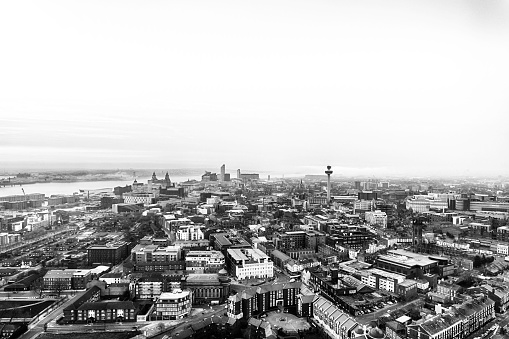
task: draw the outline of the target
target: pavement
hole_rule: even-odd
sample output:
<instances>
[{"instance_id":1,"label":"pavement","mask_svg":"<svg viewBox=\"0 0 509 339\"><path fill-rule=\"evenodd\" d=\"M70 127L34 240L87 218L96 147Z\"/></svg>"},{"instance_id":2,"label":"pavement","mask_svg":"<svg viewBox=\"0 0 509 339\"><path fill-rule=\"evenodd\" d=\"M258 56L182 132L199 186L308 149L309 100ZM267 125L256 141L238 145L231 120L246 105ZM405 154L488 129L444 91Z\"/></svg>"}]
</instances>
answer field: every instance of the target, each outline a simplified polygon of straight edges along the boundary
<instances>
[{"instance_id":1,"label":"pavement","mask_svg":"<svg viewBox=\"0 0 509 339\"><path fill-rule=\"evenodd\" d=\"M384 308L377 310L374 312L362 315L356 316L355 318L359 323L364 324L368 324L372 321L373 321L386 314L397 309L400 309L414 303L418 302L420 300L413 300L408 302L400 303L395 303L392 305L385 306Z\"/></svg>"},{"instance_id":2,"label":"pavement","mask_svg":"<svg viewBox=\"0 0 509 339\"><path fill-rule=\"evenodd\" d=\"M212 317L223 317L226 311L225 304L220 305L216 305L205 309L201 312L193 312L190 317L180 320L178 325L174 327L155 336L151 337L151 339L162 339L165 335L171 338L181 331L188 327L203 321L205 318Z\"/></svg>"},{"instance_id":3,"label":"pavement","mask_svg":"<svg viewBox=\"0 0 509 339\"><path fill-rule=\"evenodd\" d=\"M294 315L288 313L273 311L268 313L265 317L260 318L270 323L272 327L276 326L283 329L288 332L298 332L298 330L308 330L311 326L305 318L300 318Z\"/></svg>"},{"instance_id":4,"label":"pavement","mask_svg":"<svg viewBox=\"0 0 509 339\"><path fill-rule=\"evenodd\" d=\"M57 318L63 315L63 309L71 304L75 299L80 297L84 292L80 292L74 297L69 299L51 312L47 315L41 318L37 321L33 323L29 326L29 330L23 334L18 338L23 339L31 339L35 338L44 332L44 325L48 323L48 328L50 328L51 324L55 324Z\"/></svg>"}]
</instances>

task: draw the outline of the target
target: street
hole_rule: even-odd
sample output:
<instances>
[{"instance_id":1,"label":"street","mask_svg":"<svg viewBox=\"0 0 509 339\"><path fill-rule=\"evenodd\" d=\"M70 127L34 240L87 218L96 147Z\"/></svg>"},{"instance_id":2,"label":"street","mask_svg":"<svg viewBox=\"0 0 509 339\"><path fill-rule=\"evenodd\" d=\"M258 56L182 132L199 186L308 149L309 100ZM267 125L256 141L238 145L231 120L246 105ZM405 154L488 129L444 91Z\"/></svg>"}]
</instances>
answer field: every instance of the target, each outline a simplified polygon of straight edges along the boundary
<instances>
[{"instance_id":1,"label":"street","mask_svg":"<svg viewBox=\"0 0 509 339\"><path fill-rule=\"evenodd\" d=\"M48 323L48 328L52 325L49 323L54 323L57 318L63 314L63 309L71 304L75 299L80 297L84 292L80 292L75 296L71 298L58 307L49 314L43 318L33 324L29 325L29 329L27 332L20 336L20 339L31 339L37 336L44 331L44 325Z\"/></svg>"},{"instance_id":2,"label":"street","mask_svg":"<svg viewBox=\"0 0 509 339\"><path fill-rule=\"evenodd\" d=\"M169 330L163 332L151 338L154 339L162 339L165 335L171 338L176 334L188 327L203 321L204 319L208 318L219 317L223 317L226 310L225 305L224 304L220 305L217 305L205 310L187 318L182 320L178 325Z\"/></svg>"}]
</instances>

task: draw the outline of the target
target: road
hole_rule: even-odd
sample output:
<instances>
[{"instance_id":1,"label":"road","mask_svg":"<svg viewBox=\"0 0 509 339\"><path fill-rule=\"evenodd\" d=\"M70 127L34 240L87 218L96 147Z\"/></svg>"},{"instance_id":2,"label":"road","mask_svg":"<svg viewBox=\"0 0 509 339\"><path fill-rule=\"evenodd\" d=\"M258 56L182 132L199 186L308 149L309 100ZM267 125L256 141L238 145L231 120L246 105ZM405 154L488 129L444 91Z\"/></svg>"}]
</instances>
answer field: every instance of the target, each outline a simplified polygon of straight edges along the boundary
<instances>
[{"instance_id":1,"label":"road","mask_svg":"<svg viewBox=\"0 0 509 339\"><path fill-rule=\"evenodd\" d=\"M28 331L19 337L21 339L30 339L34 338L43 332L44 332L44 325L48 323L48 328L55 323L55 320L63 314L63 309L71 304L77 298L81 297L85 293L84 291L78 293L75 297L71 298L65 302L43 318L32 324L30 326Z\"/></svg>"},{"instance_id":2,"label":"road","mask_svg":"<svg viewBox=\"0 0 509 339\"><path fill-rule=\"evenodd\" d=\"M225 304L217 305L205 310L186 319L178 325L169 330L168 330L149 338L154 339L162 339L165 335L172 339L175 335L183 330L188 327L201 322L205 319L211 317L211 318L216 317L222 317L226 311Z\"/></svg>"}]
</instances>

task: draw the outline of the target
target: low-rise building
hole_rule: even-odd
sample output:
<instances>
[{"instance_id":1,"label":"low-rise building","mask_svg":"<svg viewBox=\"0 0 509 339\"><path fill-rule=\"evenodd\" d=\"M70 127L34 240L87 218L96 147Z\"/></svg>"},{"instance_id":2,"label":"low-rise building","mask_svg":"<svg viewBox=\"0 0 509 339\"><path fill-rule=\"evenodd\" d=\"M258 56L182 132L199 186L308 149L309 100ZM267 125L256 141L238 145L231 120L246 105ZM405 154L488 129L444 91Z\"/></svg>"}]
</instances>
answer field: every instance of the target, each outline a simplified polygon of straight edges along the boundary
<instances>
[{"instance_id":1,"label":"low-rise building","mask_svg":"<svg viewBox=\"0 0 509 339\"><path fill-rule=\"evenodd\" d=\"M340 339L353 338L355 329L360 326L354 318L352 318L341 310L335 305L328 300L322 297L317 297L313 303L313 320L322 327L322 329L326 332L328 336L334 339Z\"/></svg>"},{"instance_id":2,"label":"low-rise building","mask_svg":"<svg viewBox=\"0 0 509 339\"><path fill-rule=\"evenodd\" d=\"M216 273L225 267L225 259L223 254L219 251L196 251L192 250L187 253L185 258L186 268L189 271L194 271L197 273Z\"/></svg>"},{"instance_id":3,"label":"low-rise building","mask_svg":"<svg viewBox=\"0 0 509 339\"><path fill-rule=\"evenodd\" d=\"M467 337L495 318L494 301L485 297L478 298L469 300L458 306L453 306L445 313L437 315L431 318L426 318L416 323L413 323L407 326L407 333L409 338L416 339L461 339Z\"/></svg>"},{"instance_id":4,"label":"low-rise building","mask_svg":"<svg viewBox=\"0 0 509 339\"><path fill-rule=\"evenodd\" d=\"M374 210L376 211L371 211L365 212L365 220L371 225L377 225L383 228L387 228L387 215L386 213L379 210Z\"/></svg>"},{"instance_id":5,"label":"low-rise building","mask_svg":"<svg viewBox=\"0 0 509 339\"><path fill-rule=\"evenodd\" d=\"M132 301L108 301L106 302L87 302L78 307L76 313L77 315L74 322L79 323L93 323L98 322L102 323L115 322L135 322L137 319L137 309Z\"/></svg>"},{"instance_id":6,"label":"low-rise building","mask_svg":"<svg viewBox=\"0 0 509 339\"><path fill-rule=\"evenodd\" d=\"M192 307L192 292L189 290L174 289L173 291L160 294L148 318L153 321L162 320L177 320L188 316Z\"/></svg>"},{"instance_id":7,"label":"low-rise building","mask_svg":"<svg viewBox=\"0 0 509 339\"><path fill-rule=\"evenodd\" d=\"M88 282L93 279L90 270L72 269L65 269L63 270L51 270L47 272L43 278L44 291L59 293L66 290L78 290L85 289Z\"/></svg>"}]
</instances>

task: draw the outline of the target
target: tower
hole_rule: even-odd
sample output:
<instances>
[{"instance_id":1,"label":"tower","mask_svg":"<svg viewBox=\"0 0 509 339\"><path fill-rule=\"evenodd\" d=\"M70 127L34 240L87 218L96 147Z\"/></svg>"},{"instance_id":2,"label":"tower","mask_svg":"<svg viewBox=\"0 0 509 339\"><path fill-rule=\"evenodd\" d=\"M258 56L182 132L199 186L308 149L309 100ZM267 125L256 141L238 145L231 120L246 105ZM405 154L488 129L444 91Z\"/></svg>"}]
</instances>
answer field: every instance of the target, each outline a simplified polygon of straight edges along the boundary
<instances>
[{"instance_id":1,"label":"tower","mask_svg":"<svg viewBox=\"0 0 509 339\"><path fill-rule=\"evenodd\" d=\"M150 179L154 182L157 181L157 177L155 171L154 171L152 175L152 179Z\"/></svg>"},{"instance_id":2,"label":"tower","mask_svg":"<svg viewBox=\"0 0 509 339\"><path fill-rule=\"evenodd\" d=\"M169 187L171 186L171 181L169 175L168 171L167 173L166 171L165 180L164 178L166 186Z\"/></svg>"},{"instance_id":3,"label":"tower","mask_svg":"<svg viewBox=\"0 0 509 339\"><path fill-rule=\"evenodd\" d=\"M325 174L327 174L327 204L330 204L331 197L330 194L331 190L330 177L333 172L331 169L331 166L327 166L327 171L326 169Z\"/></svg>"},{"instance_id":4,"label":"tower","mask_svg":"<svg viewBox=\"0 0 509 339\"><path fill-rule=\"evenodd\" d=\"M225 181L225 164L223 164L220 169L220 179L221 183L223 181Z\"/></svg>"},{"instance_id":5,"label":"tower","mask_svg":"<svg viewBox=\"0 0 509 339\"><path fill-rule=\"evenodd\" d=\"M424 222L423 218L419 217L415 217L417 218L412 218L412 229L413 247L415 251L419 253L422 249L423 232Z\"/></svg>"},{"instance_id":6,"label":"tower","mask_svg":"<svg viewBox=\"0 0 509 339\"><path fill-rule=\"evenodd\" d=\"M239 169L237 169L237 179L241 179L241 170Z\"/></svg>"}]
</instances>

